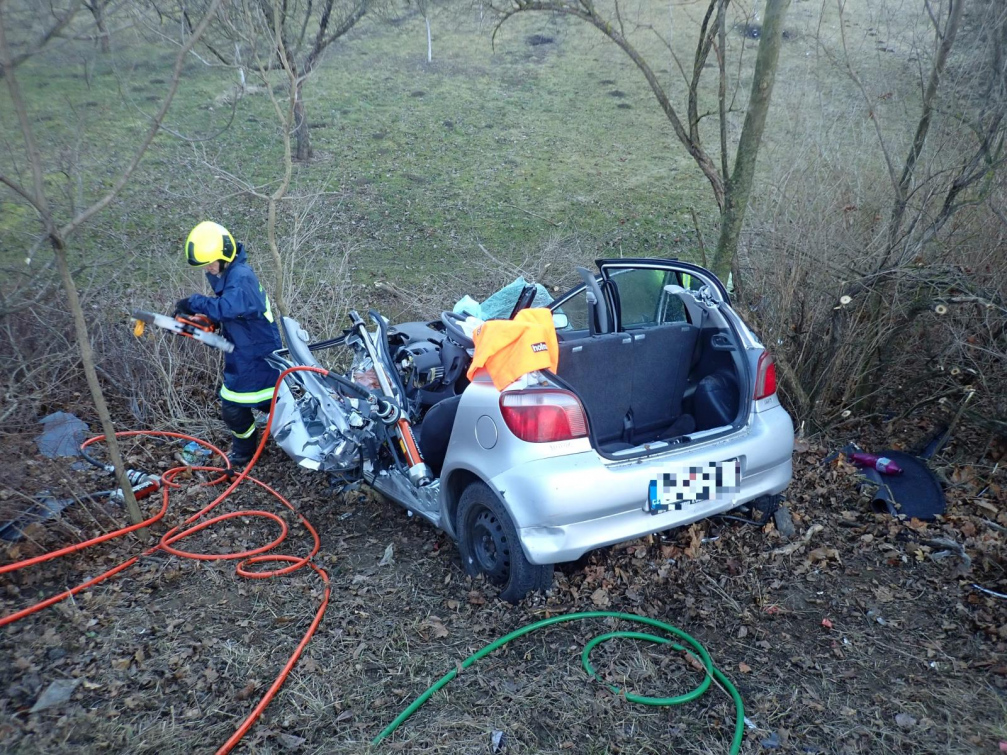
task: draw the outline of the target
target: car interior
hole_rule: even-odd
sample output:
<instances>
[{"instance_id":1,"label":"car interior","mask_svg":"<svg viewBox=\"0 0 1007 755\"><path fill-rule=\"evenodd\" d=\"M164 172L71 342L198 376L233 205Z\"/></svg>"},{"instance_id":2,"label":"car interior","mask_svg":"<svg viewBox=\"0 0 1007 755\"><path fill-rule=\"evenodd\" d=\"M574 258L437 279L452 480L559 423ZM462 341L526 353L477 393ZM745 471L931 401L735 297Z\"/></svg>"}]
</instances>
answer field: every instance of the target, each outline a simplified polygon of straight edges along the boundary
<instances>
[{"instance_id":1,"label":"car interior","mask_svg":"<svg viewBox=\"0 0 1007 755\"><path fill-rule=\"evenodd\" d=\"M689 434L732 425L741 409L738 369L740 350L722 313L699 303L686 286L682 275L673 271L625 267L600 280L584 268L577 269L586 285L580 293L561 301L557 309L566 316L567 327L557 330L560 350L558 378L580 396L588 414L594 445L601 453L618 457L644 445L683 442Z\"/></svg>"},{"instance_id":2,"label":"car interior","mask_svg":"<svg viewBox=\"0 0 1007 755\"><path fill-rule=\"evenodd\" d=\"M727 427L737 420L741 408L739 381L740 347L720 310L702 305L686 286L682 275L671 270L625 267L599 279L585 268L577 269L585 285L554 304L560 353L556 381L576 393L586 409L593 446L606 456L632 455L645 445L657 450L667 445L689 441L688 435ZM455 315L446 311L439 322L398 324L387 330L389 352L418 421L415 426L420 451L435 477L440 475L466 378L471 341L459 333ZM305 364L318 364L307 345L307 334L285 317L286 340L293 356ZM530 286L517 297L511 317L534 300L534 287Z\"/></svg>"}]
</instances>

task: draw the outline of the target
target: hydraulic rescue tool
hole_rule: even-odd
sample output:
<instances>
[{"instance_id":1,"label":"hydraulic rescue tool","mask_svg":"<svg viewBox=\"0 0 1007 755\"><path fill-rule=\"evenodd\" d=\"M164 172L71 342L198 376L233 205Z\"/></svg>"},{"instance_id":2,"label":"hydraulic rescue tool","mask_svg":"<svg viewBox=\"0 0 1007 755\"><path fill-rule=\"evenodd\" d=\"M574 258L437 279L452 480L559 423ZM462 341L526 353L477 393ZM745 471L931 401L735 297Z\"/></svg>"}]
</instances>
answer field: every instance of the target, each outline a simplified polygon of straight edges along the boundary
<instances>
[{"instance_id":1,"label":"hydraulic rescue tool","mask_svg":"<svg viewBox=\"0 0 1007 755\"><path fill-rule=\"evenodd\" d=\"M352 326L350 330L359 339L371 361L381 389L386 396L398 402L399 406L404 410L405 398L393 383L382 357L378 352L364 321L356 311L349 311ZM396 431L398 435L401 449L406 458L409 480L418 487L429 484L432 479L430 469L423 459L405 411L403 411L396 423ZM378 314L371 310L370 315L381 331L385 325Z\"/></svg>"},{"instance_id":2,"label":"hydraulic rescue tool","mask_svg":"<svg viewBox=\"0 0 1007 755\"><path fill-rule=\"evenodd\" d=\"M153 325L179 335L191 338L226 353L231 353L234 349L233 343L217 333L217 325L207 317L203 315L178 315L173 318L168 316L139 310L135 310L130 318L134 321L134 335L138 337L142 335L147 324Z\"/></svg>"}]
</instances>

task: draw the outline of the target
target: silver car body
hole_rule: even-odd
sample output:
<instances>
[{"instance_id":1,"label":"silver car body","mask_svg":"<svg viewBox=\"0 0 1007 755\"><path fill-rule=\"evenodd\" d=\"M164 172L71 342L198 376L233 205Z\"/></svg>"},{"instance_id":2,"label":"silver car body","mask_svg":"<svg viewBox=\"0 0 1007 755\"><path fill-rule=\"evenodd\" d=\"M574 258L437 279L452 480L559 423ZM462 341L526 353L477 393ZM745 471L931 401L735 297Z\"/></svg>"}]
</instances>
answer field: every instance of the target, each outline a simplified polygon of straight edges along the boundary
<instances>
[{"instance_id":1,"label":"silver car body","mask_svg":"<svg viewBox=\"0 0 1007 755\"><path fill-rule=\"evenodd\" d=\"M783 491L791 481L793 434L792 420L775 396L758 403L743 431L635 460L619 461L601 457L587 438L544 444L527 443L512 436L500 415L499 394L487 378L477 379L463 394L440 485L440 523L452 535L458 498L465 482L478 477L498 493L516 524L525 556L536 565L576 560L590 550L691 523L730 510L755 499ZM644 511L649 483L660 478L669 468L702 465L737 459L741 465L741 489L710 501L691 503L680 511L668 511L654 515Z\"/></svg>"},{"instance_id":2,"label":"silver car body","mask_svg":"<svg viewBox=\"0 0 1007 755\"><path fill-rule=\"evenodd\" d=\"M403 472L354 451L367 432L358 418L346 418L355 411L352 400L334 405L318 380L300 381L299 398L286 389L279 398L273 437L302 466L325 471L344 470L360 458L362 480L458 539L456 516L461 495L472 482L482 482L497 494L515 524L523 551L530 563L542 565L576 560L590 550L688 524L785 490L792 477L793 424L775 393L757 401L750 398L764 347L730 306L723 286L708 271L677 261L648 260L626 262L627 268L670 271L693 280L692 288L667 285L661 307L676 299L682 302L692 321L699 316L733 334L742 400L739 420L727 426L691 433L685 443L652 442L614 453L601 453L587 437L538 444L521 440L511 432L501 412L501 395L485 372L478 373L461 394L440 476L419 488ZM656 514L648 511L648 490L670 470L705 468L714 463L733 465L741 475L736 484L706 499L687 501ZM306 334L290 319L284 321L289 353L277 355L277 364L316 364ZM563 384L551 372L527 374L504 391ZM586 291L580 285L552 305L557 313ZM620 274L619 263L612 263L598 278Z\"/></svg>"}]
</instances>

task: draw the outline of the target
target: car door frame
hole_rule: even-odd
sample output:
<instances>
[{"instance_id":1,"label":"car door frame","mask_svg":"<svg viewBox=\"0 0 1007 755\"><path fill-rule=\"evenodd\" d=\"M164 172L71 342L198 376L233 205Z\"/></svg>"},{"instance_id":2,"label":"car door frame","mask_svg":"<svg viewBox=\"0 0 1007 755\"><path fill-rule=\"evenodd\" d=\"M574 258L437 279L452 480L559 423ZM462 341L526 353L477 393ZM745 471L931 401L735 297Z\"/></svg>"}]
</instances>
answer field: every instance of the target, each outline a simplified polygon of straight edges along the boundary
<instances>
[{"instance_id":1,"label":"car door frame","mask_svg":"<svg viewBox=\"0 0 1007 755\"><path fill-rule=\"evenodd\" d=\"M696 276L705 283L712 285L719 297L730 307L731 303L729 293L721 281L710 271L700 266L673 258L629 258L607 259L603 258L594 260L599 272L594 275L599 281L609 315L611 332L618 332L623 328L619 304L612 292L616 285L606 273L606 269L654 269L670 271L676 273L680 286L684 275ZM549 310L554 311L586 288L585 283L579 283L549 303ZM589 336L590 332L590 325L588 329L563 331L561 340L570 340Z\"/></svg>"},{"instance_id":2,"label":"car door frame","mask_svg":"<svg viewBox=\"0 0 1007 755\"><path fill-rule=\"evenodd\" d=\"M616 332L624 330L622 319L621 304L618 299L618 284L613 279L611 273L616 270L659 270L675 273L678 283L684 287L683 276L688 275L699 278L702 282L712 287L715 299L719 299L730 307L730 298L726 287L713 273L703 267L675 259L639 258L620 258L616 259L599 259L594 262L599 270L599 274L603 281L602 286L613 322L613 327Z\"/></svg>"}]
</instances>

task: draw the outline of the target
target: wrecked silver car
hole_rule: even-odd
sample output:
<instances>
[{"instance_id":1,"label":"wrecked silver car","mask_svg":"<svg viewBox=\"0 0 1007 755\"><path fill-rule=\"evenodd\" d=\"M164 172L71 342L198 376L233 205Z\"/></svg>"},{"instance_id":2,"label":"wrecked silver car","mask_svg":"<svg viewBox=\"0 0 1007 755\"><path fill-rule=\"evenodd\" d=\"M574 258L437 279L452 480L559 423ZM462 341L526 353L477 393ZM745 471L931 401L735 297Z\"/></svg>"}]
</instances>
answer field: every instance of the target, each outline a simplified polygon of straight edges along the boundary
<instances>
[{"instance_id":1,"label":"wrecked silver car","mask_svg":"<svg viewBox=\"0 0 1007 755\"><path fill-rule=\"evenodd\" d=\"M777 398L774 359L731 307L724 285L709 271L687 263L655 259L599 260L597 274L580 267L581 284L549 303L558 349L558 367L530 371L499 390L485 368L468 375L474 352L471 323L462 315L446 311L438 321L391 324L372 310L369 324L353 313L353 326L339 338L314 344L296 321L285 317L283 327L288 348L273 355L276 366L317 365L320 352L342 351L342 373L289 373L278 395L272 431L275 441L301 466L328 472L347 482L361 481L447 532L457 542L465 570L501 586L501 597L512 602L551 585L553 564L577 559L590 550L690 523L784 491L792 477L793 422ZM533 292L523 291L510 316L531 304Z\"/></svg>"}]
</instances>

